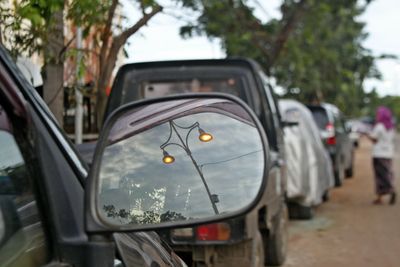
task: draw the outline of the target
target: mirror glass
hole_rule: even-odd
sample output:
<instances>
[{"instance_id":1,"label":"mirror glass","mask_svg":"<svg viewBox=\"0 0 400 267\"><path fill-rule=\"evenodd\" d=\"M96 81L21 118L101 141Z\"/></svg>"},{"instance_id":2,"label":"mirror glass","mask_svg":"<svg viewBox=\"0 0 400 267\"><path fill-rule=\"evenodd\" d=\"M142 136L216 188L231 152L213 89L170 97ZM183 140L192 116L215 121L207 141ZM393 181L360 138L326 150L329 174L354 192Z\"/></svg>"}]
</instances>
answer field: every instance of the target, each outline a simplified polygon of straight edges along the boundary
<instances>
[{"instance_id":1,"label":"mirror glass","mask_svg":"<svg viewBox=\"0 0 400 267\"><path fill-rule=\"evenodd\" d=\"M252 203L260 190L263 179L265 163L263 143L258 129L252 118L244 108L237 103L223 99L201 99L170 100L147 105L119 114L106 135L107 140L100 146L101 162L99 169L97 191L97 206L100 219L110 225L145 224L158 224L163 222L201 219L239 211Z\"/></svg>"}]
</instances>

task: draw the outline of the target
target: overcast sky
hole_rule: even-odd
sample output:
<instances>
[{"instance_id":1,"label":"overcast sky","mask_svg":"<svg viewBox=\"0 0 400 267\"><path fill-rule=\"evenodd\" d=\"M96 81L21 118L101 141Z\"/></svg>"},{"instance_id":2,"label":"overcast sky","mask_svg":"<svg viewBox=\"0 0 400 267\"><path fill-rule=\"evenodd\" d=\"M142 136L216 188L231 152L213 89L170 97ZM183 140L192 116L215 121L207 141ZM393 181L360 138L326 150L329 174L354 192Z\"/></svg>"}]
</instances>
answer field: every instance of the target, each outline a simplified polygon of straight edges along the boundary
<instances>
[{"instance_id":1,"label":"overcast sky","mask_svg":"<svg viewBox=\"0 0 400 267\"><path fill-rule=\"evenodd\" d=\"M142 29L139 34L129 39L130 45L127 46L129 57L126 62L135 62L180 59L217 58L221 58L225 56L221 48L218 40L209 40L205 37L197 37L184 40L179 36L179 26L186 24L166 14L159 14L149 23L149 27ZM371 50L374 55L389 54L400 55L400 34L398 30L400 23L400 0L375 0L369 6L367 12L359 19L367 23L366 31L370 34L364 45ZM400 60L381 60L376 64L383 75L382 81L370 80L366 82L366 90L369 91L373 88L376 87L380 95L400 95ZM264 3L262 7L255 5L258 17L264 20L268 20L272 17L279 17L280 13L278 8L282 0L262 0L258 3Z\"/></svg>"},{"instance_id":2,"label":"overcast sky","mask_svg":"<svg viewBox=\"0 0 400 267\"><path fill-rule=\"evenodd\" d=\"M400 35L399 31L400 19L400 0L376 0L371 3L366 12L361 18L363 21L367 22L366 31L370 34L368 39L366 40L365 45L367 48L371 49L374 55L389 54L400 56ZM378 92L383 95L389 94L394 95L400 95L400 60L381 60L376 63L383 76L382 81L373 80L366 83L367 89L377 88Z\"/></svg>"}]
</instances>

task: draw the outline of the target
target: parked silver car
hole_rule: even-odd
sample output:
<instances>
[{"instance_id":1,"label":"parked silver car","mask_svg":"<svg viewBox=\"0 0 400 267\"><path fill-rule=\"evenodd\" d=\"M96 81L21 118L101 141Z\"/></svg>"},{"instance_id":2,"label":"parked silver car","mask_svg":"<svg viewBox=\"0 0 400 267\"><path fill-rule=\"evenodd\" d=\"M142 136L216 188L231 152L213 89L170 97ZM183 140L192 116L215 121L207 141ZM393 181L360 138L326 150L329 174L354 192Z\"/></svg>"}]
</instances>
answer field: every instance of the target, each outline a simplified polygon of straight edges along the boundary
<instances>
[{"instance_id":1,"label":"parked silver car","mask_svg":"<svg viewBox=\"0 0 400 267\"><path fill-rule=\"evenodd\" d=\"M321 140L318 128L309 109L304 105L297 101L293 100L280 100L279 105L284 122L293 122L293 126L284 128L284 134L285 148L287 163L288 179L287 190L289 206L289 213L291 218L300 219L310 219L313 215L313 207L321 203L327 196L329 189L334 186L334 178L331 160Z\"/></svg>"},{"instance_id":2,"label":"parked silver car","mask_svg":"<svg viewBox=\"0 0 400 267\"><path fill-rule=\"evenodd\" d=\"M315 121L319 128L322 139L326 149L331 157L335 176L335 186L341 186L346 176L348 178L353 177L354 146L349 136L349 129L346 129L344 116L337 106L327 103L322 103L319 105L309 105L307 106L311 111Z\"/></svg>"}]
</instances>

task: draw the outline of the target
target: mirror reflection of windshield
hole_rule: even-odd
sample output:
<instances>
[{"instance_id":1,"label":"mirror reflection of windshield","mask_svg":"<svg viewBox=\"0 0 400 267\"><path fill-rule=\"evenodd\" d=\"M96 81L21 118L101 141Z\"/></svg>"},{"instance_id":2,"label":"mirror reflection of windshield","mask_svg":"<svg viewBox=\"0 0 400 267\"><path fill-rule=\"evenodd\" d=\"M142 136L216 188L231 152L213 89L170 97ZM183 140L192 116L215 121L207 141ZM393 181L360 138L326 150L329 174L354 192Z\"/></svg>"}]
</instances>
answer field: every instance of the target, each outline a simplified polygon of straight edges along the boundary
<instances>
[{"instance_id":1,"label":"mirror reflection of windshield","mask_svg":"<svg viewBox=\"0 0 400 267\"><path fill-rule=\"evenodd\" d=\"M261 140L255 136L259 137L258 130L253 126L220 114L210 113L199 113L183 117L167 122L118 142L107 147L104 154L100 176L100 208L111 223L123 224L130 223L141 224L165 221L207 217L217 213L231 212L244 207L252 201L257 193L262 179L264 162ZM203 143L200 139L201 131L212 134L212 140ZM174 159L164 162L166 155ZM172 122L176 130L172 131Z\"/></svg>"}]
</instances>

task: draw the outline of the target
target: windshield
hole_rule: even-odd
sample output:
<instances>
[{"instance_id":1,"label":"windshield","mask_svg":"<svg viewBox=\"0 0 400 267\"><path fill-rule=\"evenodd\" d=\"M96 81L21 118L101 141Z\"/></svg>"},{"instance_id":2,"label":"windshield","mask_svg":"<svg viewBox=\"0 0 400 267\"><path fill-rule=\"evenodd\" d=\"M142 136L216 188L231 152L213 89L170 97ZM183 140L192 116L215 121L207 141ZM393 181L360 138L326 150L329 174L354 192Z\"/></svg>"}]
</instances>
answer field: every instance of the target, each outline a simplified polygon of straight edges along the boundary
<instances>
[{"instance_id":1,"label":"windshield","mask_svg":"<svg viewBox=\"0 0 400 267\"><path fill-rule=\"evenodd\" d=\"M240 98L247 102L249 101L249 79L250 71L245 68L234 66L225 65L217 66L223 62L210 63L204 67L200 61L192 65L183 67L187 63L181 62L182 67L174 67L172 61L168 67L160 67L155 63L145 67L138 65L132 65L132 69L122 69L114 84L108 103L106 112L106 116L123 104L129 103L140 99L160 97L177 94L192 93L210 93L214 92L231 94Z\"/></svg>"},{"instance_id":2,"label":"windshield","mask_svg":"<svg viewBox=\"0 0 400 267\"><path fill-rule=\"evenodd\" d=\"M312 106L310 109L314 118L315 121L320 130L325 130L327 125L328 125L329 121L327 113L323 108L316 107L312 108Z\"/></svg>"}]
</instances>

